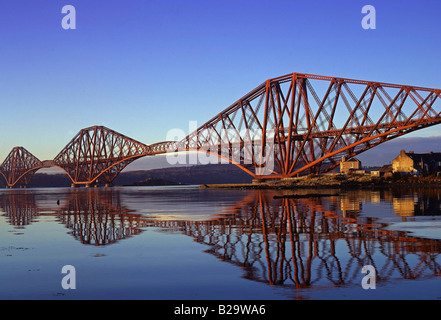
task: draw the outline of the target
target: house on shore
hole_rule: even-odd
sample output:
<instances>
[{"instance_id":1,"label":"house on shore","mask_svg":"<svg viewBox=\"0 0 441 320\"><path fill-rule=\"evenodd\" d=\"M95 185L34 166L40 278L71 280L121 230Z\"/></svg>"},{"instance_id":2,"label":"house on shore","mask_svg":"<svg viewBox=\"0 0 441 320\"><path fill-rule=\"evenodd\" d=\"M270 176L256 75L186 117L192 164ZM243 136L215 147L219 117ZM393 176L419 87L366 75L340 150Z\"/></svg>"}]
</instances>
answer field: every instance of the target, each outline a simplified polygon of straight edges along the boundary
<instances>
[{"instance_id":1,"label":"house on shore","mask_svg":"<svg viewBox=\"0 0 441 320\"><path fill-rule=\"evenodd\" d=\"M441 172L441 153L434 153L434 152L419 154L412 152L414 151L405 152L405 150L401 150L400 154L392 161L393 172L397 172L411 174L438 174L438 172Z\"/></svg>"},{"instance_id":2,"label":"house on shore","mask_svg":"<svg viewBox=\"0 0 441 320\"><path fill-rule=\"evenodd\" d=\"M371 172L371 176L376 177L388 177L392 176L393 169L391 164L387 164L389 165L384 165L376 170L372 170Z\"/></svg>"},{"instance_id":3,"label":"house on shore","mask_svg":"<svg viewBox=\"0 0 441 320\"><path fill-rule=\"evenodd\" d=\"M355 158L352 158L348 160L347 161L345 157L342 157L342 159L340 162L340 173L347 173L351 171L354 171L361 170L361 161Z\"/></svg>"}]
</instances>

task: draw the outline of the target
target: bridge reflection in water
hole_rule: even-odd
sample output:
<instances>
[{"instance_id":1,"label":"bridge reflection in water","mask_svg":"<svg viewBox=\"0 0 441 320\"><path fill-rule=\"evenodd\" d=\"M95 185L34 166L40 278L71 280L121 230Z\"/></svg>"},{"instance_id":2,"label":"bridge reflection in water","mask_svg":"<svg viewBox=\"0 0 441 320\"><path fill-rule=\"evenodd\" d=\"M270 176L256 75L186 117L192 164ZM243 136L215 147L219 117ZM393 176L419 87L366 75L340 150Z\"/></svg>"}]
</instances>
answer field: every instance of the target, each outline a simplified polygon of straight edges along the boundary
<instances>
[{"instance_id":1,"label":"bridge reflection in water","mask_svg":"<svg viewBox=\"0 0 441 320\"><path fill-rule=\"evenodd\" d=\"M8 223L17 228L23 228L32 223L37 223L39 217L46 215L53 216L70 230L71 235L85 245L108 245L152 229L165 232L182 233L207 246L206 252L225 262L239 266L244 272L244 278L277 286L307 288L347 285L360 285L360 275L363 265L373 265L377 272L377 284L398 279L425 279L441 276L441 240L416 237L402 231L388 230L380 217L369 216L361 211L364 204L386 203L392 207L395 215L400 215L403 220L411 220L417 215L440 215L440 190L420 190L416 192L395 190L347 192L341 195L332 195L332 191L310 197L289 194L273 191L252 191L239 194L239 200L209 220L164 219L160 216L147 215L128 208L122 203L120 189L95 189L71 190L57 196L61 199L56 206L36 198L36 194L30 190L13 190L0 194L0 208Z\"/></svg>"},{"instance_id":2,"label":"bridge reflection in water","mask_svg":"<svg viewBox=\"0 0 441 320\"><path fill-rule=\"evenodd\" d=\"M4 215L9 223L18 229L22 229L26 226L38 220L38 217L43 215L55 216L59 222L71 230L69 233L83 244L100 246L103 245L108 245L140 233L146 222L139 214L132 213L121 205L120 193L107 190L92 190L67 192L66 194L57 194L56 197L66 198L57 204L53 201L49 204L38 204L39 200L36 194L31 191L11 190L8 192L0 195L0 209L5 213Z\"/></svg>"}]
</instances>

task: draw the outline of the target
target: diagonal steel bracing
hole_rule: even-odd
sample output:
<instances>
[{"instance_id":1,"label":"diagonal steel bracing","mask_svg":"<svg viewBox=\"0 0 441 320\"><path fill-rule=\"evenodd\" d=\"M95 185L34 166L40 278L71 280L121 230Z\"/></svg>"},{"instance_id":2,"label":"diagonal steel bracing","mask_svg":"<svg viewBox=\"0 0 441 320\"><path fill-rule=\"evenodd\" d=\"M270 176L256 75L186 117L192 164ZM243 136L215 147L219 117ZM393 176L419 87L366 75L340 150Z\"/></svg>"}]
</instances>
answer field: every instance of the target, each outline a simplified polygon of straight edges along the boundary
<instances>
[{"instance_id":1,"label":"diagonal steel bracing","mask_svg":"<svg viewBox=\"0 0 441 320\"><path fill-rule=\"evenodd\" d=\"M235 164L256 178L282 178L329 171L337 166L342 156L349 159L380 144L408 133L441 123L441 90L411 86L297 73L293 73L280 77L269 79L245 95L180 141L168 141L147 145L102 126L95 126L82 129L53 160L42 162L23 148L14 148L0 167L0 174L4 176L9 187L20 184L26 185L34 172L40 168L54 166L61 167L75 184L90 184L98 181L109 183L131 162L141 157L172 152L190 151L207 152Z\"/></svg>"},{"instance_id":2,"label":"diagonal steel bracing","mask_svg":"<svg viewBox=\"0 0 441 320\"><path fill-rule=\"evenodd\" d=\"M53 160L53 165L62 168L69 176L74 184L87 184L95 182L99 179L106 183L111 183L121 170L133 161L148 154L149 150L148 146L142 143L121 134L102 126L95 126L82 129Z\"/></svg>"},{"instance_id":3,"label":"diagonal steel bracing","mask_svg":"<svg viewBox=\"0 0 441 320\"><path fill-rule=\"evenodd\" d=\"M9 154L0 167L0 174L5 178L8 188L17 185L22 186L26 186L29 182L32 177L37 170L43 167L42 162L36 158L36 157L23 147L14 147Z\"/></svg>"},{"instance_id":4,"label":"diagonal steel bracing","mask_svg":"<svg viewBox=\"0 0 441 320\"><path fill-rule=\"evenodd\" d=\"M284 76L268 80L203 125L178 144L178 150L196 150L229 155L234 162L257 178L277 178L290 177L300 174L326 172L337 166L342 156L351 158L382 143L407 133L441 123L441 90L376 82L294 73Z\"/></svg>"}]
</instances>

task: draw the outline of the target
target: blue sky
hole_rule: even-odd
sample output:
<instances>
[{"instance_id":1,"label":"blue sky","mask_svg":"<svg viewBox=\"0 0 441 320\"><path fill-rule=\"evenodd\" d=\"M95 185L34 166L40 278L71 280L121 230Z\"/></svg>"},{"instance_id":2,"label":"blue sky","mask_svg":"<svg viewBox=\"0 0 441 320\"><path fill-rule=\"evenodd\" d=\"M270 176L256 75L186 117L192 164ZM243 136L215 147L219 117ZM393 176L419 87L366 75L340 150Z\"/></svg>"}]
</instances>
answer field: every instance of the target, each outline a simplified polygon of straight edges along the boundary
<instances>
[{"instance_id":1,"label":"blue sky","mask_svg":"<svg viewBox=\"0 0 441 320\"><path fill-rule=\"evenodd\" d=\"M441 88L441 23L439 19L441 4L438 0L412 1L290 1L134 0L91 0L25 1L3 1L0 6L0 163L14 146L24 146L41 160L53 159L80 129L94 125L104 125L147 144L165 140L168 130L178 128L188 131L188 121L205 122L267 79L296 72ZM376 30L363 30L361 8L367 3L376 7ZM61 26L63 5L75 5L77 30L64 30ZM441 136L438 126L418 132L419 136Z\"/></svg>"}]
</instances>

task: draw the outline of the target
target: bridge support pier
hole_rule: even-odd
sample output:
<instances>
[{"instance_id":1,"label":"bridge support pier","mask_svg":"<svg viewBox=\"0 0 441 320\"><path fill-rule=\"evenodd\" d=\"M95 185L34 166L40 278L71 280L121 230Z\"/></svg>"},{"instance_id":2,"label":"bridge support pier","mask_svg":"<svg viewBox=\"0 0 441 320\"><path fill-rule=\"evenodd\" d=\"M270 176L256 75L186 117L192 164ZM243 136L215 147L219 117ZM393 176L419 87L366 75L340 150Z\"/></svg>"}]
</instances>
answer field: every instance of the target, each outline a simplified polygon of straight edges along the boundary
<instances>
[{"instance_id":1,"label":"bridge support pier","mask_svg":"<svg viewBox=\"0 0 441 320\"><path fill-rule=\"evenodd\" d=\"M76 184L72 183L71 186L71 188L76 188L78 186Z\"/></svg>"},{"instance_id":2,"label":"bridge support pier","mask_svg":"<svg viewBox=\"0 0 441 320\"><path fill-rule=\"evenodd\" d=\"M106 182L105 187L113 187L113 184L111 183L107 183Z\"/></svg>"}]
</instances>

